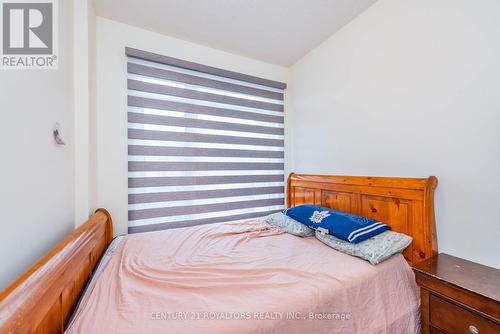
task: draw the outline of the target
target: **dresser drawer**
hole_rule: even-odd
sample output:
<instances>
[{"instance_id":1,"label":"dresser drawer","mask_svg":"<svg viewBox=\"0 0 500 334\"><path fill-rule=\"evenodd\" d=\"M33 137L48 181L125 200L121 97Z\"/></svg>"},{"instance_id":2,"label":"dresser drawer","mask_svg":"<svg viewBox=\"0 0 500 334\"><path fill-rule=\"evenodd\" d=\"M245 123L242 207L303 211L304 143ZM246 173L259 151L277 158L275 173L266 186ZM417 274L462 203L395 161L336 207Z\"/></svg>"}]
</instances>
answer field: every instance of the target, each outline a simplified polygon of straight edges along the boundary
<instances>
[{"instance_id":1,"label":"dresser drawer","mask_svg":"<svg viewBox=\"0 0 500 334\"><path fill-rule=\"evenodd\" d=\"M476 314L438 297L431 295L430 298L431 320L430 318L431 325L436 327L447 333L454 334L500 334L500 326Z\"/></svg>"}]
</instances>

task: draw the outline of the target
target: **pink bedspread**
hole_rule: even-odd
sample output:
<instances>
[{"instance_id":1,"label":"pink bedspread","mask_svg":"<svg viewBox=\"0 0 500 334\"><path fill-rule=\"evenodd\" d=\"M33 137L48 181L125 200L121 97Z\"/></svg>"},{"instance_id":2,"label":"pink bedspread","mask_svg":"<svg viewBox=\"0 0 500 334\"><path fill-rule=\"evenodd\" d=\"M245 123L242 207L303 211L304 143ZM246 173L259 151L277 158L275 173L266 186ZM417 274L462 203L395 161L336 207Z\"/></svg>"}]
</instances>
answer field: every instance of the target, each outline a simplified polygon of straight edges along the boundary
<instances>
[{"instance_id":1,"label":"pink bedspread","mask_svg":"<svg viewBox=\"0 0 500 334\"><path fill-rule=\"evenodd\" d=\"M215 224L157 232L128 235L123 239L91 290L85 296L67 333L234 333L238 334L255 333L391 333L398 334L419 332L418 310L419 299L413 273L400 254L376 266L329 248L314 238L301 238L286 233L258 220L249 221Z\"/></svg>"}]
</instances>

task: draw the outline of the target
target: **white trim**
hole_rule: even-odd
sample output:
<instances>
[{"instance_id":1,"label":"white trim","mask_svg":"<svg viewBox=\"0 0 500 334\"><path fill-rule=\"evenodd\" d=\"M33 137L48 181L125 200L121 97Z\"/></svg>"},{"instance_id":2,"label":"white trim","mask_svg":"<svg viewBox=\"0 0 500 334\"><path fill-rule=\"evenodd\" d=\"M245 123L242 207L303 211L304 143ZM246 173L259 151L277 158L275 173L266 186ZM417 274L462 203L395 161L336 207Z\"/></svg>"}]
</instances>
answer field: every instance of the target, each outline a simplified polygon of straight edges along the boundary
<instances>
[{"instance_id":1,"label":"white trim","mask_svg":"<svg viewBox=\"0 0 500 334\"><path fill-rule=\"evenodd\" d=\"M372 227L376 225L381 224L380 222L376 222L372 224L358 229L351 232L348 237L348 241L349 239L350 241L354 234L356 234Z\"/></svg>"},{"instance_id":2,"label":"white trim","mask_svg":"<svg viewBox=\"0 0 500 334\"><path fill-rule=\"evenodd\" d=\"M357 238L362 235L366 234L383 227L386 226L385 224L381 223L379 225L372 228L363 232L357 234L349 241L352 242Z\"/></svg>"},{"instance_id":3,"label":"white trim","mask_svg":"<svg viewBox=\"0 0 500 334\"><path fill-rule=\"evenodd\" d=\"M74 21L73 32L73 48L75 51L73 57L73 74L74 84L73 91L74 97L73 101L74 119L74 143L69 142L70 138L65 137L65 124L62 124L62 138L67 140L66 145L74 148L74 223L76 227L84 223L88 218L91 212L90 201L90 169L89 118L90 113L89 106L90 91L89 84L89 0L74 1L73 16Z\"/></svg>"}]
</instances>

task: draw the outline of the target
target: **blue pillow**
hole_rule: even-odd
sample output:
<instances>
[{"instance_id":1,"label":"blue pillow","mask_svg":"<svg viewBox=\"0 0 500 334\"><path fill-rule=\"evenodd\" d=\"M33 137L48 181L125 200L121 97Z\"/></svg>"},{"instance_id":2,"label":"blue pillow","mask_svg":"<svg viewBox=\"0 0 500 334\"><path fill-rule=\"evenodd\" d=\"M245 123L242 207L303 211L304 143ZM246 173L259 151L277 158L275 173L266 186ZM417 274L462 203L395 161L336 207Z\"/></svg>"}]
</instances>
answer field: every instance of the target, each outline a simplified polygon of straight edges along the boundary
<instances>
[{"instance_id":1,"label":"blue pillow","mask_svg":"<svg viewBox=\"0 0 500 334\"><path fill-rule=\"evenodd\" d=\"M323 233L329 234L346 241L353 243L358 243L390 229L388 225L369 218L336 210L313 205L300 205L283 211L288 216L306 225Z\"/></svg>"}]
</instances>

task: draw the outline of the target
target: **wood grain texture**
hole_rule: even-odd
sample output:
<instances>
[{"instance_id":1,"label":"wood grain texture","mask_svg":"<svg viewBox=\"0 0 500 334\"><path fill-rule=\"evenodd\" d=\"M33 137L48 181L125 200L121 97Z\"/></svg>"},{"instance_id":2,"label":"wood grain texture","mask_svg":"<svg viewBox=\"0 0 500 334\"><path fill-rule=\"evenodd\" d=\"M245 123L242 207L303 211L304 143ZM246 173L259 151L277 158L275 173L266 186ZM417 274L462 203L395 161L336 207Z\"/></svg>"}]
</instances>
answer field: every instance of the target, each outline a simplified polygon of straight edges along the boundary
<instances>
[{"instance_id":1,"label":"wood grain texture","mask_svg":"<svg viewBox=\"0 0 500 334\"><path fill-rule=\"evenodd\" d=\"M420 309L421 315L421 334L427 334L431 333L430 328L430 310L429 306L430 294L428 290L422 288L420 289L421 305Z\"/></svg>"},{"instance_id":2,"label":"wood grain texture","mask_svg":"<svg viewBox=\"0 0 500 334\"><path fill-rule=\"evenodd\" d=\"M414 268L414 272L442 280L444 280L450 284L494 301L500 301L500 270L446 254L442 253L437 256L421 263ZM498 310L498 317L500 320L500 304Z\"/></svg>"},{"instance_id":3,"label":"wood grain texture","mask_svg":"<svg viewBox=\"0 0 500 334\"><path fill-rule=\"evenodd\" d=\"M437 185L437 178L433 176L426 178L368 177L358 176L334 176L297 174L291 173L288 179L287 196L287 206L291 207L303 204L314 204L368 217L381 221L389 225L394 231L404 233L413 237L413 241L403 254L409 263L413 265L430 258L438 253L434 212L434 191Z\"/></svg>"},{"instance_id":4,"label":"wood grain texture","mask_svg":"<svg viewBox=\"0 0 500 334\"><path fill-rule=\"evenodd\" d=\"M500 333L500 270L475 263L445 254L441 254L420 263L413 268L417 282L421 290L422 333L434 333L437 329L444 333L469 333L468 327L471 325L476 327L480 333ZM424 298L422 293L426 292L430 297Z\"/></svg>"},{"instance_id":5,"label":"wood grain texture","mask_svg":"<svg viewBox=\"0 0 500 334\"><path fill-rule=\"evenodd\" d=\"M110 214L104 209L99 209L89 220L78 228L16 280L0 293L0 333L62 333L74 307L94 269L113 237L112 222Z\"/></svg>"},{"instance_id":6,"label":"wood grain texture","mask_svg":"<svg viewBox=\"0 0 500 334\"><path fill-rule=\"evenodd\" d=\"M500 333L500 326L489 320L477 314L444 299L431 294L430 299L430 320L432 327L435 327L447 333L474 333L469 329L475 328L478 333L487 333L496 334Z\"/></svg>"}]
</instances>

